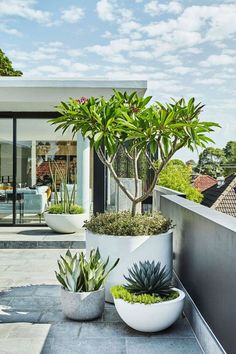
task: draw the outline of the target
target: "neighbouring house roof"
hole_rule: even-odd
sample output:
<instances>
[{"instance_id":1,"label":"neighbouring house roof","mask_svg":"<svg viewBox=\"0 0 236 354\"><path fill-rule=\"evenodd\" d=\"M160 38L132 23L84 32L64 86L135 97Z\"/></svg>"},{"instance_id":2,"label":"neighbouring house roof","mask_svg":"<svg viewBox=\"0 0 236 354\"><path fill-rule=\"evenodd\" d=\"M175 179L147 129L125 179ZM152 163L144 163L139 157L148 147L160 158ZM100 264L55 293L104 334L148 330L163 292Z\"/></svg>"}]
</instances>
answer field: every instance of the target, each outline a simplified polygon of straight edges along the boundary
<instances>
[{"instance_id":1,"label":"neighbouring house roof","mask_svg":"<svg viewBox=\"0 0 236 354\"><path fill-rule=\"evenodd\" d=\"M198 189L201 192L203 192L217 183L217 180L214 178L208 175L198 175L193 182L194 187Z\"/></svg>"},{"instance_id":2,"label":"neighbouring house roof","mask_svg":"<svg viewBox=\"0 0 236 354\"><path fill-rule=\"evenodd\" d=\"M203 205L213 208L219 211L232 216L236 217L236 174L232 174L225 179L225 183L221 186L219 187L217 184L209 188L205 191L203 192L204 198L202 202Z\"/></svg>"},{"instance_id":3,"label":"neighbouring house roof","mask_svg":"<svg viewBox=\"0 0 236 354\"><path fill-rule=\"evenodd\" d=\"M35 112L33 111L42 112L48 112L55 111L55 106L61 101L66 101L69 97L78 98L82 96L88 97L93 96L104 96L107 100L113 93L113 88L122 92L126 91L129 93L136 91L140 96L144 96L147 88L147 80L113 80L91 79L50 78L40 78L34 79L22 77L0 77L0 112Z\"/></svg>"}]
</instances>

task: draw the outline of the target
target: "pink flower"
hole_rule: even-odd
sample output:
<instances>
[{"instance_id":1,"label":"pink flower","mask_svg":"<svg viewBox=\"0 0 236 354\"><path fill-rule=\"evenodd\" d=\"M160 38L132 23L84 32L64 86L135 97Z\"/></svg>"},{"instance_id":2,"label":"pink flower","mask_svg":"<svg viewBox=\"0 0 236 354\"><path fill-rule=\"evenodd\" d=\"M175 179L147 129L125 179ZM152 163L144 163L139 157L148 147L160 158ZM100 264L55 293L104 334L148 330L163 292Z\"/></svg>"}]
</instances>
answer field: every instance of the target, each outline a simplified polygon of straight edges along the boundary
<instances>
[{"instance_id":1,"label":"pink flower","mask_svg":"<svg viewBox=\"0 0 236 354\"><path fill-rule=\"evenodd\" d=\"M89 99L83 96L81 98L77 100L78 103L85 104L88 100Z\"/></svg>"},{"instance_id":2,"label":"pink flower","mask_svg":"<svg viewBox=\"0 0 236 354\"><path fill-rule=\"evenodd\" d=\"M138 113L140 110L140 108L132 106L131 108L131 112L134 113Z\"/></svg>"}]
</instances>

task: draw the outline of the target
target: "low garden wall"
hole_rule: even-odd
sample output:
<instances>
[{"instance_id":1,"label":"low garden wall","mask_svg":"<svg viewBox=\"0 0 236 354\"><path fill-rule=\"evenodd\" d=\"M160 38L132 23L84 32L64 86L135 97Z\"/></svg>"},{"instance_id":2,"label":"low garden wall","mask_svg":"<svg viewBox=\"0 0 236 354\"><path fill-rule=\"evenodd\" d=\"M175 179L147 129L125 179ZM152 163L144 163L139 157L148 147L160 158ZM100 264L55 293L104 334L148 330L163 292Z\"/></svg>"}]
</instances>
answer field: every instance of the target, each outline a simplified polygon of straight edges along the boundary
<instances>
[{"instance_id":1,"label":"low garden wall","mask_svg":"<svg viewBox=\"0 0 236 354\"><path fill-rule=\"evenodd\" d=\"M236 308L235 304L236 298L236 219L230 216L190 201L176 195L160 195L160 209L164 215L172 219L175 225L174 234L174 267L176 274L191 297L205 320L214 334L228 354L236 354L236 348L235 330L236 326Z\"/></svg>"}]
</instances>

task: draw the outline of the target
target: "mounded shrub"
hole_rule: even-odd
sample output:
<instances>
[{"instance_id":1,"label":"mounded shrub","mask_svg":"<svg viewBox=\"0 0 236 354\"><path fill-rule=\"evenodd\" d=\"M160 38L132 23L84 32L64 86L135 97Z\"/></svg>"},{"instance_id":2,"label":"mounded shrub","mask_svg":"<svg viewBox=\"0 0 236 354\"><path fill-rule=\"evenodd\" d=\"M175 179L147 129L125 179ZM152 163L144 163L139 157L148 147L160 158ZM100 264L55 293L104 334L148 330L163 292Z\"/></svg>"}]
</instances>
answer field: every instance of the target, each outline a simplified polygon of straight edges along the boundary
<instances>
[{"instance_id":1,"label":"mounded shrub","mask_svg":"<svg viewBox=\"0 0 236 354\"><path fill-rule=\"evenodd\" d=\"M159 213L151 214L143 214L145 215L137 214L133 217L130 212L124 212L115 213L111 212L101 213L91 217L90 221L85 221L84 226L90 231L94 233L101 234L123 236L135 236L150 235L154 235L167 232L173 226L171 221Z\"/></svg>"}]
</instances>

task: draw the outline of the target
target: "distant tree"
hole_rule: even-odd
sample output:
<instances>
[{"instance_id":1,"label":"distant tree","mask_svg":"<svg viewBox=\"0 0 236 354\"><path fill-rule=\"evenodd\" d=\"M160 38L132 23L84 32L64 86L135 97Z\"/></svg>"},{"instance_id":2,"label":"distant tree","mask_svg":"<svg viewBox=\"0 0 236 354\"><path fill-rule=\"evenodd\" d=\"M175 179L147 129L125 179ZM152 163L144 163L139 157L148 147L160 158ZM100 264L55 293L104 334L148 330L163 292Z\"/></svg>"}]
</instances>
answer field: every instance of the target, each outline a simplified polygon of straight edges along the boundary
<instances>
[{"instance_id":1,"label":"distant tree","mask_svg":"<svg viewBox=\"0 0 236 354\"><path fill-rule=\"evenodd\" d=\"M195 168L197 165L197 163L192 159L189 160L185 162L187 163L185 163L186 165L192 167L190 168Z\"/></svg>"},{"instance_id":2,"label":"distant tree","mask_svg":"<svg viewBox=\"0 0 236 354\"><path fill-rule=\"evenodd\" d=\"M0 76L22 76L23 74L22 72L13 68L12 63L10 60L0 48Z\"/></svg>"},{"instance_id":3,"label":"distant tree","mask_svg":"<svg viewBox=\"0 0 236 354\"><path fill-rule=\"evenodd\" d=\"M224 149L223 148L226 157L228 161L236 161L236 141L228 141L226 145Z\"/></svg>"},{"instance_id":4,"label":"distant tree","mask_svg":"<svg viewBox=\"0 0 236 354\"><path fill-rule=\"evenodd\" d=\"M158 184L165 187L170 188L183 193L186 194L186 198L195 202L199 203L203 200L203 196L191 183L191 171L188 166L187 166L180 160L171 160L166 167L161 173L158 180Z\"/></svg>"},{"instance_id":5,"label":"distant tree","mask_svg":"<svg viewBox=\"0 0 236 354\"><path fill-rule=\"evenodd\" d=\"M170 162L171 165L175 166L179 166L184 167L185 165L185 164L182 160L178 159L172 159Z\"/></svg>"},{"instance_id":6,"label":"distant tree","mask_svg":"<svg viewBox=\"0 0 236 354\"><path fill-rule=\"evenodd\" d=\"M205 148L201 154L199 155L199 159L198 164L195 170L201 174L204 174L209 175L215 178L219 176L225 175L226 173L222 165L226 163L227 161L225 154L223 149L210 147L209 148Z\"/></svg>"},{"instance_id":7,"label":"distant tree","mask_svg":"<svg viewBox=\"0 0 236 354\"><path fill-rule=\"evenodd\" d=\"M197 164L193 159L189 159L191 160L186 161L185 165L188 167L191 172L192 176L196 175L196 170Z\"/></svg>"},{"instance_id":8,"label":"distant tree","mask_svg":"<svg viewBox=\"0 0 236 354\"><path fill-rule=\"evenodd\" d=\"M228 141L226 145L224 149L223 148L227 161L224 167L227 173L227 175L234 173L235 173L236 169L236 141Z\"/></svg>"}]
</instances>

